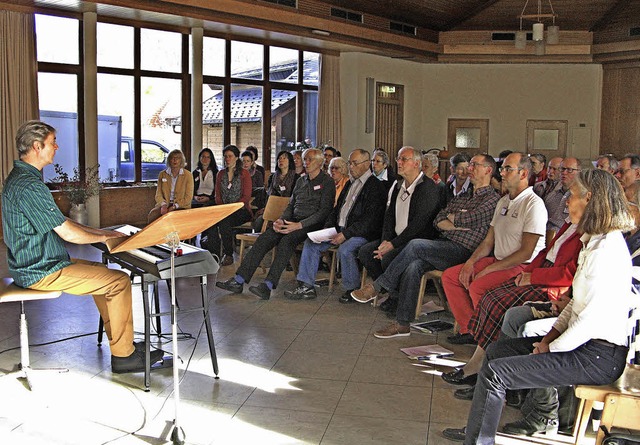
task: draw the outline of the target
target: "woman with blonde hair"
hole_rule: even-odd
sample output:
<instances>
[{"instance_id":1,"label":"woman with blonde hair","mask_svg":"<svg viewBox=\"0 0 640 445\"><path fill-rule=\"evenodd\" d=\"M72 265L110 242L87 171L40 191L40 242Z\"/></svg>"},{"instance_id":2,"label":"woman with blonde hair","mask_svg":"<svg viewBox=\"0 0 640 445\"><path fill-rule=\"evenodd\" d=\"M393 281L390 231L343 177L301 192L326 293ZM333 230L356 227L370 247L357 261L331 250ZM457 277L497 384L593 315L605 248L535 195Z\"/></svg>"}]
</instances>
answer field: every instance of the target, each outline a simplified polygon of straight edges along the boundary
<instances>
[{"instance_id":1,"label":"woman with blonde hair","mask_svg":"<svg viewBox=\"0 0 640 445\"><path fill-rule=\"evenodd\" d=\"M578 226L583 244L573 282L573 298L561 313L549 333L543 337L530 337L501 340L489 345L478 379L466 428L444 430L444 436L456 440L464 440L464 444L493 444L498 426L507 390L529 389L535 408L523 419L505 425L504 431L520 431L527 435L556 429L558 424L557 386L610 384L622 375L628 352L627 325L629 310L632 305L631 294L632 264L630 255L622 233L633 228L635 224L621 186L612 174L602 170L582 170L571 189L570 203L585 207Z\"/></svg>"},{"instance_id":2,"label":"woman with blonde hair","mask_svg":"<svg viewBox=\"0 0 640 445\"><path fill-rule=\"evenodd\" d=\"M334 208L337 203L340 194L349 180L349 176L348 167L346 161L341 157L335 157L331 159L329 165L328 172L334 181L336 188L336 193L334 203Z\"/></svg>"},{"instance_id":3,"label":"woman with blonde hair","mask_svg":"<svg viewBox=\"0 0 640 445\"><path fill-rule=\"evenodd\" d=\"M176 149L171 151L167 157L167 169L160 172L158 179L156 193L155 197L156 205L148 214L148 221L149 223L169 212L176 210L191 208L194 187L193 176L183 168L186 166L186 160L184 155L181 150Z\"/></svg>"}]
</instances>

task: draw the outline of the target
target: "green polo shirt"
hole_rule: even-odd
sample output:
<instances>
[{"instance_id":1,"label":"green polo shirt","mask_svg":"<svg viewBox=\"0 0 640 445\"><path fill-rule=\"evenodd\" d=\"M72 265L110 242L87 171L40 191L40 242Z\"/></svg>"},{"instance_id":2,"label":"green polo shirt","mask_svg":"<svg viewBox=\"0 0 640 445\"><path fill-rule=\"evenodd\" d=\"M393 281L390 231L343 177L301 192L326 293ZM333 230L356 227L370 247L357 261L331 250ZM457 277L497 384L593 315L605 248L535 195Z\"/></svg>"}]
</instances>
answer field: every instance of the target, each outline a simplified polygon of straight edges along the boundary
<instances>
[{"instance_id":1,"label":"green polo shirt","mask_svg":"<svg viewBox=\"0 0 640 445\"><path fill-rule=\"evenodd\" d=\"M8 250L7 260L10 273L16 284L22 287L28 287L46 276L71 264L63 241L53 229L67 220L56 205L49 190L42 180L42 173L33 166L17 159L5 183L2 195L2 220L4 237Z\"/></svg>"}]
</instances>

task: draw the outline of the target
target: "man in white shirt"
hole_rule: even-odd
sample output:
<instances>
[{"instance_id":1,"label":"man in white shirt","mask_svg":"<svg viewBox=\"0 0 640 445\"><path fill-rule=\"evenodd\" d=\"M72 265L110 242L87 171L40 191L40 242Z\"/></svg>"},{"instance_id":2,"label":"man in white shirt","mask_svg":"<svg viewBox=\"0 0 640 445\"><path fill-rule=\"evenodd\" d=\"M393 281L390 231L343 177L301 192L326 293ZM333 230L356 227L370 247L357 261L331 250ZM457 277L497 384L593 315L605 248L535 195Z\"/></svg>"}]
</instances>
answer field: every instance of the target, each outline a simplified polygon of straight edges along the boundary
<instances>
[{"instance_id":1,"label":"man in white shirt","mask_svg":"<svg viewBox=\"0 0 640 445\"><path fill-rule=\"evenodd\" d=\"M486 291L519 274L544 246L544 238L547 219L547 211L543 202L528 185L529 177L532 171L531 163L528 157L521 153L512 153L506 157L500 169L503 182L508 192L498 203L487 235L465 263L448 269L443 273L442 282L450 308L460 327L460 333L447 338L453 344L476 344L468 329L468 324L473 314L475 306Z\"/></svg>"}]
</instances>

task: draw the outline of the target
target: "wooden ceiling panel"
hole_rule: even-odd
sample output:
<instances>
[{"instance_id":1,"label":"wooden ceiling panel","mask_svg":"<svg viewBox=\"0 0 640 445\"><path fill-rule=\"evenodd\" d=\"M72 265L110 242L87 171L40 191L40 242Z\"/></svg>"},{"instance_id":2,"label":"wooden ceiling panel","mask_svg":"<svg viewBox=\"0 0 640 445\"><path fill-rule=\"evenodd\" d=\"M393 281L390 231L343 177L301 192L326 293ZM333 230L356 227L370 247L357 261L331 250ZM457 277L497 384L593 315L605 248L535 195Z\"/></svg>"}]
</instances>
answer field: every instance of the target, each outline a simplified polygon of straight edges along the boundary
<instances>
[{"instance_id":1,"label":"wooden ceiling panel","mask_svg":"<svg viewBox=\"0 0 640 445\"><path fill-rule=\"evenodd\" d=\"M518 18L527 0L353 0L318 0L325 4L364 13L383 17L436 31L459 30L516 30L519 26ZM640 4L640 0L552 0L553 9L558 16L557 23L562 29L576 31L580 30L589 31L613 8L622 2L629 8ZM525 13L535 13L537 9L537 0L530 0ZM542 13L550 12L548 0L542 0Z\"/></svg>"},{"instance_id":2,"label":"wooden ceiling panel","mask_svg":"<svg viewBox=\"0 0 640 445\"><path fill-rule=\"evenodd\" d=\"M574 31L583 30L590 30L611 8L617 4L618 0L584 0L580 1L570 0L556 0L552 2L554 12L557 16L556 23L561 29ZM521 0L500 0L479 12L474 16L456 26L454 30L515 30L519 28L518 16L522 13L525 1ZM537 10L537 2L530 0L524 14L535 14ZM551 9L547 0L543 0L541 13L550 13ZM533 22L525 21L523 26L530 28Z\"/></svg>"}]
</instances>

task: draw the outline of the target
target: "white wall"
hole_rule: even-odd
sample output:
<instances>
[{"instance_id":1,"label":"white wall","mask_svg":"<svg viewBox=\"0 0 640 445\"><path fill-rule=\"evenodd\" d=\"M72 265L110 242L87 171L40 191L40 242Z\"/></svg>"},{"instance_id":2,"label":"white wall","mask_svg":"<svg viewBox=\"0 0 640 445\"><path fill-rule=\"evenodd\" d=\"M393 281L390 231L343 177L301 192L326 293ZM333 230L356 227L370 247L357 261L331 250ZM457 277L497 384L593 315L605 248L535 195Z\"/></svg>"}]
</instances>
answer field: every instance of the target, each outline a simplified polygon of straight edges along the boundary
<instances>
[{"instance_id":1,"label":"white wall","mask_svg":"<svg viewBox=\"0 0 640 445\"><path fill-rule=\"evenodd\" d=\"M601 65L499 64L484 65L476 64L423 64L360 53L343 53L341 57L341 87L343 151L357 147L369 149L374 148L375 136L364 132L366 93L365 78L372 77L379 81L404 85L404 145L426 148L446 146L447 118L476 118L489 119L489 152L494 156L504 149L525 150L526 119L554 120L568 120L569 133L567 145L568 155L572 152L573 129L584 125L591 133L590 147L578 147L574 149L592 158L598 153L602 73ZM576 139L585 144L585 130L576 133Z\"/></svg>"}]
</instances>

